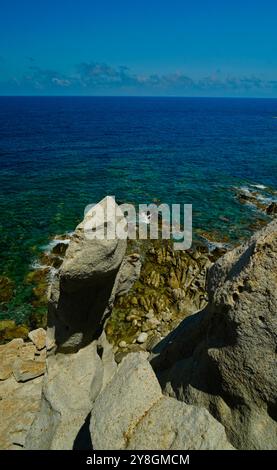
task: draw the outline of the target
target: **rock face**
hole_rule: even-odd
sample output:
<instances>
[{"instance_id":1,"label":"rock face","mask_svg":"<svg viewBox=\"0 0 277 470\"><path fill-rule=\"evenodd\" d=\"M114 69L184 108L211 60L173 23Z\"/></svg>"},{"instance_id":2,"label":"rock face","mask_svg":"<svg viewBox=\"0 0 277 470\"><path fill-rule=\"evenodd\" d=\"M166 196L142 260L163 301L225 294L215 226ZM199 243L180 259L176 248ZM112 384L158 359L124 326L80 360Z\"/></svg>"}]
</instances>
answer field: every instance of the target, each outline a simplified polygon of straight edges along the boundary
<instances>
[{"instance_id":1,"label":"rock face","mask_svg":"<svg viewBox=\"0 0 277 470\"><path fill-rule=\"evenodd\" d=\"M90 428L92 444L95 450L138 449L233 449L227 440L224 429L206 410L185 404L171 398L164 397L155 375L147 359L147 353L132 353L125 357L119 367L117 373L98 397L95 402L91 414Z\"/></svg>"},{"instance_id":2,"label":"rock face","mask_svg":"<svg viewBox=\"0 0 277 470\"><path fill-rule=\"evenodd\" d=\"M120 296L128 292L135 282L139 279L141 268L141 263L139 254L134 253L125 257L120 268L119 282L116 294Z\"/></svg>"},{"instance_id":3,"label":"rock face","mask_svg":"<svg viewBox=\"0 0 277 470\"><path fill-rule=\"evenodd\" d=\"M90 343L100 335L105 318L108 316L117 287L116 278L126 250L126 240L88 239L85 229L92 216L93 208L86 215L84 219L77 227L68 247L58 278L52 287L48 316L48 336L51 336L50 328L59 351L68 352L74 352ZM107 204L109 198L105 198L99 204L103 209L105 215L107 218ZM106 218L103 225L107 225L111 222Z\"/></svg>"},{"instance_id":4,"label":"rock face","mask_svg":"<svg viewBox=\"0 0 277 470\"><path fill-rule=\"evenodd\" d=\"M186 320L156 348L152 357L152 364L157 373L164 392L188 403L204 406L225 426L228 438L235 447L243 449L275 449L277 441L277 363L276 359L277 335L277 221L275 220L262 230L253 236L250 241L226 254L215 263L210 271L208 282L209 304L203 311Z\"/></svg>"},{"instance_id":5,"label":"rock face","mask_svg":"<svg viewBox=\"0 0 277 470\"><path fill-rule=\"evenodd\" d=\"M92 216L92 209L86 215L82 223L77 227L68 247L59 275L53 285L49 305L49 326L47 331L46 346L48 351L47 368L43 385L41 407L33 423L26 440L28 449L73 449L77 444L79 432L85 424L95 399L114 374L116 367L111 347L106 339L105 333L101 334L105 320L112 306L115 294L119 286L120 268L126 249L126 240L102 240L86 238L85 229ZM104 224L111 224L106 211L108 198L99 203L103 209L106 217Z\"/></svg>"}]
</instances>

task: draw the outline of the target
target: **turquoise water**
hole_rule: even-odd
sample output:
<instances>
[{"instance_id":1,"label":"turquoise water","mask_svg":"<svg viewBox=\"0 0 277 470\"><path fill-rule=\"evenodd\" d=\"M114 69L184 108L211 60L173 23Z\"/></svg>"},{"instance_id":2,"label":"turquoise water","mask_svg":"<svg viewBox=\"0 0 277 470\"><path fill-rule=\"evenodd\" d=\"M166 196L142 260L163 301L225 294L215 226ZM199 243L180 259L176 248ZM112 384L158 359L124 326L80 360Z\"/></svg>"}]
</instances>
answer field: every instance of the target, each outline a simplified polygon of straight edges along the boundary
<instances>
[{"instance_id":1,"label":"turquoise water","mask_svg":"<svg viewBox=\"0 0 277 470\"><path fill-rule=\"evenodd\" d=\"M240 204L235 196L234 187L245 187L259 192L259 197L276 198L277 178L277 100L170 98L0 97L0 274L10 277L16 282L15 301L8 313L25 315L28 309L21 309L22 304L28 303L29 291L22 281L44 246L52 236L72 230L82 217L85 205L98 201L106 195L115 195L118 202L149 203L156 199L166 203L192 203L194 233L199 229L236 240L251 233L251 224L261 215L254 206ZM7 306L2 306L2 317L7 315ZM264 185L259 188L250 185Z\"/></svg>"}]
</instances>

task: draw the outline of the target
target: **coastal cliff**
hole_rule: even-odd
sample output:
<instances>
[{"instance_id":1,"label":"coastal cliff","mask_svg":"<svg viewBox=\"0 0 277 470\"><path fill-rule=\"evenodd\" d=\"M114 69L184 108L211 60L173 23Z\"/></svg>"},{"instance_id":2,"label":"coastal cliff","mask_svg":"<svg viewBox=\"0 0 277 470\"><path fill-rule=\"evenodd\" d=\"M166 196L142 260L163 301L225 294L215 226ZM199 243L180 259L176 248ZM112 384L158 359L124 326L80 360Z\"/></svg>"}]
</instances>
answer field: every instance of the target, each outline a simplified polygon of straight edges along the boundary
<instances>
[{"instance_id":1,"label":"coastal cliff","mask_svg":"<svg viewBox=\"0 0 277 470\"><path fill-rule=\"evenodd\" d=\"M22 407L17 419L26 421L24 432L18 441L15 427L7 433L8 416L0 432L8 436L1 448L50 449L262 449L276 449L276 408L277 276L277 220L273 221L243 245L225 254L216 261L199 249L189 256L185 253L179 258L167 250L158 252L165 257L169 256L175 270L163 270L162 277L169 280L169 286L164 288L165 293L174 291L175 303L163 312L155 305L144 305L143 322L139 318L139 305L135 305L136 315L131 319L134 331L126 341L116 335L115 314L123 304L128 311L128 303L118 300L136 288L136 282L146 275L154 292L157 275L145 270L145 259L138 253L129 252L126 241L119 240L87 240L84 235L84 220L75 230L60 269L52 283L49 301L47 334L44 349L47 353L45 374L43 362L40 377L27 375L26 382L16 375L14 361L8 377L0 382L1 404L5 413L5 400L11 383L21 384L17 399L28 394L27 386L34 391L36 400L26 419L26 411ZM151 332L162 324L162 315L166 316L175 311L175 324L166 320L167 330L161 330L158 339L147 344L140 335L150 332L141 328L144 323L152 323ZM8 342L0 352L7 355ZM105 198L101 203L104 209L107 202ZM196 295L198 285L201 295ZM14 354L18 357L19 346Z\"/></svg>"},{"instance_id":2,"label":"coastal cliff","mask_svg":"<svg viewBox=\"0 0 277 470\"><path fill-rule=\"evenodd\" d=\"M227 253L211 267L208 278L208 288L209 302L206 308L186 320L154 350L151 361L166 395L173 396L188 403L205 407L224 425L230 442L239 449L275 449L277 444L277 393L277 364L276 360L277 328L277 219L254 235L251 239L241 246Z\"/></svg>"}]
</instances>

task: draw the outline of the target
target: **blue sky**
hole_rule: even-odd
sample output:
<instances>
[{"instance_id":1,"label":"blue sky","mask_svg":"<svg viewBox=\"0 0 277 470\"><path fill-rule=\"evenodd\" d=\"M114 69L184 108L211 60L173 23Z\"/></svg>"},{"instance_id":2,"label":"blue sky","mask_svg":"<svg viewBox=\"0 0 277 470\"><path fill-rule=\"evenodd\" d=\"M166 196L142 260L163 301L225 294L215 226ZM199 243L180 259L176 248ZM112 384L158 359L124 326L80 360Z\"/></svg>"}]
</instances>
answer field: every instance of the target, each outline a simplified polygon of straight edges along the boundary
<instances>
[{"instance_id":1,"label":"blue sky","mask_svg":"<svg viewBox=\"0 0 277 470\"><path fill-rule=\"evenodd\" d=\"M0 95L131 95L208 96L260 96L277 97L277 0L271 0L73 0L1 0L0 33Z\"/></svg>"}]
</instances>

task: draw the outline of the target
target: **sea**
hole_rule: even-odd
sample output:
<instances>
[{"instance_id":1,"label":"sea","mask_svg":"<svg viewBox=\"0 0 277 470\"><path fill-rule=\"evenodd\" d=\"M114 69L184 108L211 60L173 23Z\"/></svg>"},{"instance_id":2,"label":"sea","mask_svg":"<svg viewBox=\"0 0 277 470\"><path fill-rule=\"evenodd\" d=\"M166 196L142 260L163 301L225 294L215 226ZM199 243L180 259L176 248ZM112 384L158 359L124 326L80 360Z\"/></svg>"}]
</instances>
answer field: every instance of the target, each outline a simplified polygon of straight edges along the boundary
<instances>
[{"instance_id":1,"label":"sea","mask_svg":"<svg viewBox=\"0 0 277 470\"><path fill-rule=\"evenodd\" d=\"M114 195L117 201L135 204L157 202L172 204L193 204L193 234L204 239L236 243L250 235L257 219L265 217L261 210L251 203L241 204L237 196L239 191L254 193L259 200L269 204L277 199L277 99L122 97L0 97L0 275L10 278L15 286L13 301L8 305L0 304L0 318L13 317L20 318L29 313L27 306L30 289L25 282L27 273L34 268L41 253L56 235L71 232L82 218L86 205L100 201L106 195Z\"/></svg>"}]
</instances>

